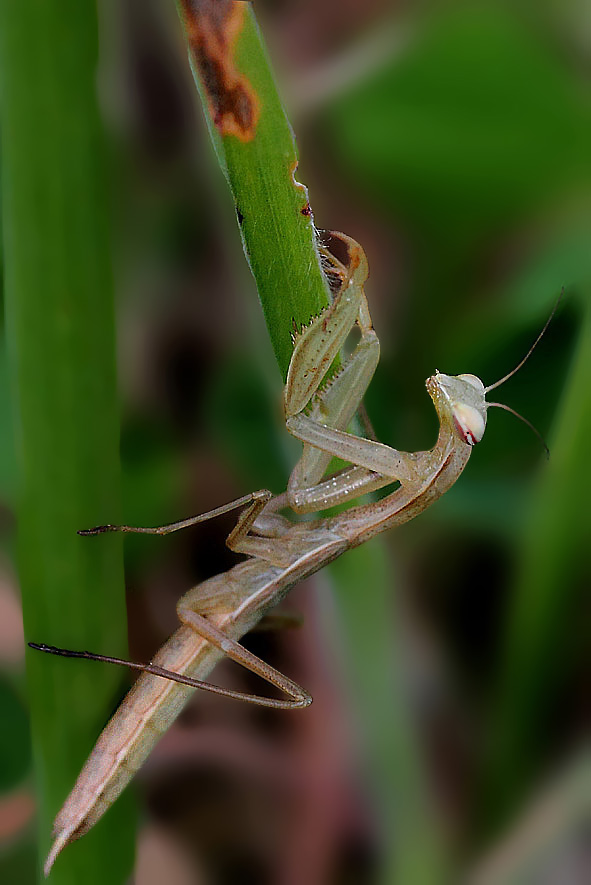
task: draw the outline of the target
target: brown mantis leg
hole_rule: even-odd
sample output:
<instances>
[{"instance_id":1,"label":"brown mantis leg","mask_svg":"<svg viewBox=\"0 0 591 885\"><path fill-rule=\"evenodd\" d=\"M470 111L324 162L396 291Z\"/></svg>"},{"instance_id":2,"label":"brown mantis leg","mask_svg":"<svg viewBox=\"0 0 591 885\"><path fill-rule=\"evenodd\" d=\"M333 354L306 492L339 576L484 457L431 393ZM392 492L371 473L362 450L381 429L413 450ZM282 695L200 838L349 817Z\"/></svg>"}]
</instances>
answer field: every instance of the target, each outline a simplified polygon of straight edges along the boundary
<instances>
[{"instance_id":1,"label":"brown mantis leg","mask_svg":"<svg viewBox=\"0 0 591 885\"><path fill-rule=\"evenodd\" d=\"M375 473L380 474L391 482L397 479L408 483L416 478L418 465L421 459L414 453L401 452L388 446L371 440L367 440L337 429L320 424L304 415L298 415L288 419L287 427L293 435L307 443Z\"/></svg>"},{"instance_id":2,"label":"brown mantis leg","mask_svg":"<svg viewBox=\"0 0 591 885\"><path fill-rule=\"evenodd\" d=\"M276 514L269 514L265 521L265 535L253 535L249 534L256 520L271 499L271 493L264 490L251 494L252 500L250 506L241 513L235 527L226 539L226 544L232 551L259 558L283 568L289 564L290 555L283 545L276 543L277 538L289 523Z\"/></svg>"},{"instance_id":3,"label":"brown mantis leg","mask_svg":"<svg viewBox=\"0 0 591 885\"><path fill-rule=\"evenodd\" d=\"M288 696L288 700L267 698L245 692L231 690L151 664L146 665L107 656L83 652L70 652L45 646L34 646L51 653L90 658L125 666L225 696L276 709L288 709L306 707L312 702L312 698L302 687L267 664L226 635L192 607L193 596L190 591L181 601L177 609L180 621L244 667L269 682ZM240 507L245 507L226 542L230 549L258 557L282 568L290 560L283 546L276 541L285 529L285 520L271 512L265 520L266 537L248 535L261 511L273 497L269 490L259 490L220 507L202 514L159 527L134 527L126 525L107 525L80 532L85 535L115 531L163 535L171 533L226 513ZM199 595L197 591L193 605L199 606Z\"/></svg>"},{"instance_id":4,"label":"brown mantis leg","mask_svg":"<svg viewBox=\"0 0 591 885\"><path fill-rule=\"evenodd\" d=\"M277 515L271 513L265 522L270 526L267 532L267 537L252 536L248 534L261 512L272 498L272 492L263 488L212 510L172 523L156 527L137 527L126 525L104 525L85 530L81 530L77 533L85 536L113 532L166 535L200 523L242 507L246 508L240 515L236 525L226 540L227 545L232 551L258 557L283 567L286 563L286 553L279 545L274 545L267 539L275 537L276 532L280 532L284 521Z\"/></svg>"},{"instance_id":5,"label":"brown mantis leg","mask_svg":"<svg viewBox=\"0 0 591 885\"><path fill-rule=\"evenodd\" d=\"M220 688L207 683L195 687L203 687L208 686L206 690L262 706L280 709L295 709L305 707L312 703L312 697L299 685L250 652L237 642L229 638L209 620L185 604L176 609L182 623L190 627L200 636L222 651L225 655L285 693L289 700L267 698L249 693Z\"/></svg>"},{"instance_id":6,"label":"brown mantis leg","mask_svg":"<svg viewBox=\"0 0 591 885\"><path fill-rule=\"evenodd\" d=\"M229 657L267 681L288 695L288 700L273 699L220 687L202 680L180 674L152 663L143 664L89 652L79 652L31 643L32 647L57 655L92 659L131 668L210 692L264 706L280 709L302 708L313 702L311 696L301 687L228 637L196 610L200 603L199 586L184 596L176 608L180 621ZM203 514L160 527L148 528L125 526L100 526L82 533L91 534L113 531L135 532L153 534L167 534L225 513L238 507L247 505L227 540L228 545L233 551L248 552L251 540L257 548L257 556L274 564L274 560L286 561L285 551L277 541L285 527L283 519L272 512L267 518L265 528L269 534L276 533L278 537L247 537L257 517L273 496L268 490L260 490L216 509Z\"/></svg>"},{"instance_id":7,"label":"brown mantis leg","mask_svg":"<svg viewBox=\"0 0 591 885\"><path fill-rule=\"evenodd\" d=\"M113 664L144 672L188 686L227 697L277 709L294 709L308 706L312 701L311 696L296 683L267 664L233 640L228 639L222 631L215 627L201 615L186 609L181 620L206 640L246 668L260 676L288 695L289 700L267 698L241 691L224 688L197 678L186 676L152 663L148 664L139 663L115 657L84 651L75 651L29 642L28 645L32 648L59 656L92 660Z\"/></svg>"},{"instance_id":8,"label":"brown mantis leg","mask_svg":"<svg viewBox=\"0 0 591 885\"><path fill-rule=\"evenodd\" d=\"M290 709L308 706L312 701L311 696L299 685L250 652L218 628L198 610L201 602L199 585L180 600L177 609L179 620L232 659L285 693L290 700L271 699L248 693L218 688L207 683L207 690L259 705L281 709ZM267 519L266 530L272 535L267 537L247 535L257 518L270 499L270 493L263 491L252 495L250 505L240 516L236 526L228 537L227 544L233 550L250 554L283 568L289 561L289 555L280 539L286 521L272 513ZM172 673L169 678L175 679Z\"/></svg>"},{"instance_id":9,"label":"brown mantis leg","mask_svg":"<svg viewBox=\"0 0 591 885\"><path fill-rule=\"evenodd\" d=\"M105 524L89 529L78 530L78 534L85 536L112 532L166 535L200 523L248 505L255 507L258 513L273 496L269 490L263 489L241 497L233 501L204 513L171 523L155 527L138 527L126 525ZM250 508L245 512L245 517L250 512Z\"/></svg>"},{"instance_id":10,"label":"brown mantis leg","mask_svg":"<svg viewBox=\"0 0 591 885\"><path fill-rule=\"evenodd\" d=\"M297 476L290 480L290 506L298 513L314 512L345 503L353 499L378 490L396 481L391 477L382 475L358 466L354 466L328 478L323 481L312 486L297 485Z\"/></svg>"}]
</instances>

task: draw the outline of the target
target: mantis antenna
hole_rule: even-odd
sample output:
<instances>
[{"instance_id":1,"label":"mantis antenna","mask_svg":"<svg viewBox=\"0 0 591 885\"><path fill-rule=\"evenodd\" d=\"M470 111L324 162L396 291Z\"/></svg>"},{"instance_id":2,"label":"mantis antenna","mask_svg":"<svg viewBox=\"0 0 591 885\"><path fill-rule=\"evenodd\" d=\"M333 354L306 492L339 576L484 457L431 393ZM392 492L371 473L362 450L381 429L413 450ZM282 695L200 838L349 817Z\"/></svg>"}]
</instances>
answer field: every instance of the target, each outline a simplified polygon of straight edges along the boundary
<instances>
[{"instance_id":1,"label":"mantis antenna","mask_svg":"<svg viewBox=\"0 0 591 885\"><path fill-rule=\"evenodd\" d=\"M531 422L518 412L505 404L494 402L486 402L487 407L497 407L510 413L519 419L524 423L532 430L539 440L545 451L547 459L551 456L549 448L541 434Z\"/></svg>"},{"instance_id":2,"label":"mantis antenna","mask_svg":"<svg viewBox=\"0 0 591 885\"><path fill-rule=\"evenodd\" d=\"M564 294L564 287L563 287L553 308L541 331L523 359L518 364L514 369L500 379L489 386L485 387L484 392L487 393L501 385L519 371L527 361L546 332L554 316ZM529 427L538 438L546 453L546 457L549 458L550 454L549 448L541 434L529 420L508 405L496 402L486 402L487 408L496 407L504 410L510 413L519 419Z\"/></svg>"},{"instance_id":3,"label":"mantis antenna","mask_svg":"<svg viewBox=\"0 0 591 885\"><path fill-rule=\"evenodd\" d=\"M530 348L525 356L514 369L497 381L485 388L485 394L496 388L504 383L520 370L529 358L544 335L554 316L564 294L564 286L543 328ZM494 405L498 406L500 404L494 403L490 403L487 405Z\"/></svg>"}]
</instances>

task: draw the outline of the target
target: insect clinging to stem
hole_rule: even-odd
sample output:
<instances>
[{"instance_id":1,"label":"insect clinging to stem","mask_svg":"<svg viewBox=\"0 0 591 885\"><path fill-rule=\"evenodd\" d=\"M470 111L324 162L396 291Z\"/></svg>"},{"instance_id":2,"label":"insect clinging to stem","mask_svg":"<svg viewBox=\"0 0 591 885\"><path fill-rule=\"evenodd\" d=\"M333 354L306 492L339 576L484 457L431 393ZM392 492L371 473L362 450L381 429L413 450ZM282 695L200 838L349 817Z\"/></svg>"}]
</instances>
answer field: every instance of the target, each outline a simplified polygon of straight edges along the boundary
<instances>
[{"instance_id":1,"label":"insect clinging to stem","mask_svg":"<svg viewBox=\"0 0 591 885\"><path fill-rule=\"evenodd\" d=\"M177 612L181 625L148 665L88 652L78 652L30 643L31 647L54 654L110 662L143 671L103 731L54 824L54 842L45 865L46 876L63 847L86 833L117 798L196 688L280 710L307 707L313 698L301 687L244 648L238 641L296 584L345 552L383 531L409 521L431 505L453 485L465 467L475 444L483 438L489 407L510 408L486 399L486 394L503 383L522 367L543 335L557 307L558 301L540 334L521 362L500 380L486 387L473 373L451 376L437 372L425 381L440 423L436 444L429 450L409 453L348 432L379 361L379 344L363 289L369 270L362 247L345 234L333 234L345 247L348 258L346 266L324 247L320 247L324 259L339 284L330 306L297 333L283 395L286 428L304 444L301 458L292 470L286 491L274 497L268 490L259 490L211 511L161 527L147 528L108 524L79 532L90 536L115 531L164 535L240 508L237 523L225 542L232 551L246 555L248 559L192 588L178 601ZM286 698L275 699L219 687L204 681L217 662L225 655L279 689ZM351 501L388 486L394 488L377 502L359 504L337 515L296 523L278 512L287 509L296 514L308 514ZM360 331L360 340L328 382L325 377L355 325ZM325 475L334 455L350 465L334 475Z\"/></svg>"}]
</instances>

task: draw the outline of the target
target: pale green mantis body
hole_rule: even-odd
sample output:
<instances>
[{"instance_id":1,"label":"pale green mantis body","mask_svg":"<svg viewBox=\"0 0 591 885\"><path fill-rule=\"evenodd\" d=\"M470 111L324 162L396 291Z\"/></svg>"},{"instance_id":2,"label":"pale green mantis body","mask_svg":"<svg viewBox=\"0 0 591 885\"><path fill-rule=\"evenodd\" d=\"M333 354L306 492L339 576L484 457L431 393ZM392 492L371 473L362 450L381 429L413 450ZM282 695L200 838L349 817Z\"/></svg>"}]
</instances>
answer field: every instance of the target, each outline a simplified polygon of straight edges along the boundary
<instances>
[{"instance_id":1,"label":"pale green mantis body","mask_svg":"<svg viewBox=\"0 0 591 885\"><path fill-rule=\"evenodd\" d=\"M363 249L349 237L339 234L349 253L347 269L325 250L325 256L341 283L331 305L297 334L283 395L287 430L303 442L303 454L290 475L287 491L278 497L263 489L211 512L160 528L101 526L81 534L118 531L166 534L236 508L244 508L226 543L233 551L247 555L247 560L191 589L176 605L181 625L148 666L84 652L69 652L48 646L33 646L52 653L95 658L144 670L103 731L54 824L54 843L45 865L46 876L63 846L85 834L114 802L184 706L196 687L278 709L306 707L313 700L304 689L245 649L238 640L287 594L290 588L343 553L383 531L414 518L447 491L465 468L474 444L483 437L487 414L486 393L506 380L513 372L487 388L475 375L450 376L437 372L425 382L441 424L434 448L416 453L403 452L347 432L379 362L379 342L372 325L363 287L369 271ZM225 689L203 682L218 661L226 655L281 690L287 699L277 700ZM278 513L286 507L297 513L311 513L353 500L394 483L396 487L381 500L351 508L334 516L296 524ZM324 378L356 323L361 333L360 340L331 380L323 385ZM338 474L324 478L333 455L351 464Z\"/></svg>"}]
</instances>

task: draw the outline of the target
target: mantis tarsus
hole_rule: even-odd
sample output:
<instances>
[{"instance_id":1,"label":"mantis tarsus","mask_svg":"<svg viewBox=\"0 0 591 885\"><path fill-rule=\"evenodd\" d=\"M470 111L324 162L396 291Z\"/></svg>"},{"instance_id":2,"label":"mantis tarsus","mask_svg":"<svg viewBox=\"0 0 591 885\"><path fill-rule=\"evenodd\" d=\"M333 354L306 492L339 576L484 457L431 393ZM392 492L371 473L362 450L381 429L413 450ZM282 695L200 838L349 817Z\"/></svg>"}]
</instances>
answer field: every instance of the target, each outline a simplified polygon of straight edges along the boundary
<instances>
[{"instance_id":1,"label":"mantis tarsus","mask_svg":"<svg viewBox=\"0 0 591 885\"><path fill-rule=\"evenodd\" d=\"M525 358L507 376L487 387L473 374L450 376L437 372L425 382L441 423L434 448L410 454L346 431L358 410L379 361L379 341L373 328L363 288L369 270L363 249L347 235L337 234L349 253L347 267L325 249L321 249L327 268L340 282L331 305L296 334L283 399L287 430L304 443L302 455L291 474L286 492L276 497L262 489L209 512L158 528L105 525L79 533L89 535L111 531L167 534L241 507L242 511L226 542L230 549L249 557L229 570L192 588L176 605L181 627L170 637L150 664L144 665L86 652L73 652L44 645L30 645L49 653L103 660L143 671L101 734L72 791L55 820L53 845L45 865L46 876L63 847L88 831L115 800L182 709L195 687L277 709L307 707L313 699L304 689L244 648L238 642L293 586L342 554L378 533L414 518L448 490L465 468L474 444L484 436L488 407L502 404L486 402L486 394L508 379L521 367L545 332L551 316ZM203 680L223 656L227 656L284 692L286 699L273 699L218 687ZM358 505L335 516L297 523L279 514L283 508L299 514L317 512L391 485L395 488L379 501ZM361 338L334 376L324 384L324 378L356 324ZM336 474L324 477L333 455L352 465Z\"/></svg>"}]
</instances>

